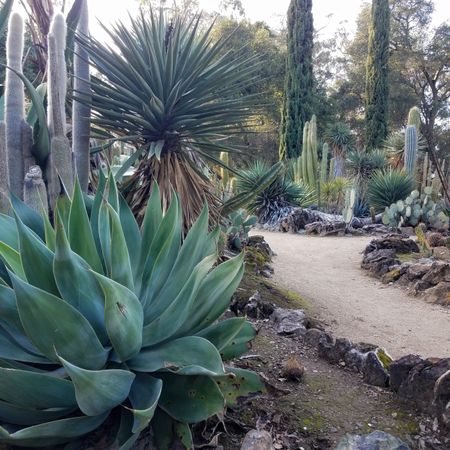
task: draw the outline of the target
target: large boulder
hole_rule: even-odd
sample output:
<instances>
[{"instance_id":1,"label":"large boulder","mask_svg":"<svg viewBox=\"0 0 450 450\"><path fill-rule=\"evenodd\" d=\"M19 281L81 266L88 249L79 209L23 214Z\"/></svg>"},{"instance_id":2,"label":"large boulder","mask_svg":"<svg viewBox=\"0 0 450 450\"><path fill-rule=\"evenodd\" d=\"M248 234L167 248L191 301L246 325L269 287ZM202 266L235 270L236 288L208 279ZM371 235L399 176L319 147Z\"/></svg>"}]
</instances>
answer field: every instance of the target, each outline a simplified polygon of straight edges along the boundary
<instances>
[{"instance_id":1,"label":"large boulder","mask_svg":"<svg viewBox=\"0 0 450 450\"><path fill-rule=\"evenodd\" d=\"M364 252L365 255L381 249L393 249L397 253L419 253L420 250L417 244L414 240L399 234L391 234L378 238L372 240L366 248Z\"/></svg>"},{"instance_id":2,"label":"large boulder","mask_svg":"<svg viewBox=\"0 0 450 450\"><path fill-rule=\"evenodd\" d=\"M409 447L399 439L383 431L375 431L368 435L346 435L337 445L334 450L409 450Z\"/></svg>"},{"instance_id":3,"label":"large boulder","mask_svg":"<svg viewBox=\"0 0 450 450\"><path fill-rule=\"evenodd\" d=\"M395 249L384 248L386 249L377 249L365 254L361 266L364 269L368 270L378 277L381 277L385 274L391 271L394 267L399 265L400 261L396 257L396 253Z\"/></svg>"},{"instance_id":4,"label":"large boulder","mask_svg":"<svg viewBox=\"0 0 450 450\"><path fill-rule=\"evenodd\" d=\"M362 372L364 381L369 384L375 386L383 387L387 387L389 382L389 374L386 365L378 355L377 351L369 351L365 356L362 363Z\"/></svg>"},{"instance_id":5,"label":"large boulder","mask_svg":"<svg viewBox=\"0 0 450 450\"><path fill-rule=\"evenodd\" d=\"M398 392L401 385L407 378L411 370L417 365L424 361L420 356L416 355L410 354L392 362L389 367L390 381L390 387L394 392Z\"/></svg>"}]
</instances>

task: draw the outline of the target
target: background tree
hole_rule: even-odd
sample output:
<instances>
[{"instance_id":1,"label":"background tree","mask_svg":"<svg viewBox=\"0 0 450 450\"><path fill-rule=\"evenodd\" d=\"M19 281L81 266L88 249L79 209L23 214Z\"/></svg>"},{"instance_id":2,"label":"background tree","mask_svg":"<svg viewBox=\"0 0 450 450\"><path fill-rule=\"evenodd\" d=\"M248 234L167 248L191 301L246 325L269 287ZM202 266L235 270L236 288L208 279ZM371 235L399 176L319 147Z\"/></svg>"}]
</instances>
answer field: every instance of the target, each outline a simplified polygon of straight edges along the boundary
<instances>
[{"instance_id":1,"label":"background tree","mask_svg":"<svg viewBox=\"0 0 450 450\"><path fill-rule=\"evenodd\" d=\"M297 157L301 154L302 144L302 131L305 122L310 119L313 112L314 92L313 65L313 29L312 0L291 0L288 13L287 59L286 63L285 96L282 113L282 120L280 138L280 159Z\"/></svg>"},{"instance_id":2,"label":"background tree","mask_svg":"<svg viewBox=\"0 0 450 450\"><path fill-rule=\"evenodd\" d=\"M366 80L365 113L366 130L365 139L366 148L373 149L380 147L388 134L388 115L389 83L388 77L389 67L389 41L390 19L389 0L373 0L371 12L371 21L369 31L368 50Z\"/></svg>"}]
</instances>

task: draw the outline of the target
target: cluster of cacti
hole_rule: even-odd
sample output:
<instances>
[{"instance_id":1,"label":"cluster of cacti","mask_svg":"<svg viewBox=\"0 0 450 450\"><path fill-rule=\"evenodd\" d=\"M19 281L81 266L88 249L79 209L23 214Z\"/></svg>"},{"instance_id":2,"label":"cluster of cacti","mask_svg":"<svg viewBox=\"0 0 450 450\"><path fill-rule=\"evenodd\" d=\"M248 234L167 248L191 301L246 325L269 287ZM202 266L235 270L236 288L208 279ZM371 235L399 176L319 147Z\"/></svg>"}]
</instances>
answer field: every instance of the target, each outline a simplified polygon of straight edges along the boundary
<instances>
[{"instance_id":1,"label":"cluster of cacti","mask_svg":"<svg viewBox=\"0 0 450 450\"><path fill-rule=\"evenodd\" d=\"M317 144L317 131L316 116L312 115L311 121L305 123L303 134L303 146L301 158L302 180L308 185L314 188L317 186L318 163Z\"/></svg>"},{"instance_id":2,"label":"cluster of cacti","mask_svg":"<svg viewBox=\"0 0 450 450\"><path fill-rule=\"evenodd\" d=\"M420 223L424 223L427 227L435 229L444 230L449 228L449 218L444 211L444 205L441 195L434 193L432 187L427 186L423 191L422 196L416 189L404 200L400 200L386 208L382 218L383 223L394 227L409 226L416 226Z\"/></svg>"},{"instance_id":3,"label":"cluster of cacti","mask_svg":"<svg viewBox=\"0 0 450 450\"><path fill-rule=\"evenodd\" d=\"M351 189L347 189L345 196L345 204L343 212L343 216L344 220L347 225L348 226L351 222L354 216L354 209L356 201L356 192L355 188L349 188Z\"/></svg>"},{"instance_id":4,"label":"cluster of cacti","mask_svg":"<svg viewBox=\"0 0 450 450\"><path fill-rule=\"evenodd\" d=\"M48 36L48 49L47 82L35 89L23 74L22 64L24 41L24 22L19 13L12 13L9 20L6 57L8 69L6 73L4 123L0 124L0 211L7 212L9 208L9 192L23 200L32 208L48 210L54 208L57 198L62 191L72 194L75 169L71 146L66 134L66 94L68 81L65 58L67 25L64 16L58 12L52 19ZM89 158L89 132L90 122L89 113L83 110L83 114L74 115L72 136L77 145L77 152L81 152ZM25 87L30 95L34 114L25 115ZM87 32L87 1L78 2L81 7L81 15L84 19L83 33ZM74 78L85 78L88 61L76 65L77 72ZM86 165L85 170L79 174L83 180L87 180L90 167ZM78 102L74 101L74 110L77 111ZM47 112L44 108L46 96ZM82 188L87 189L87 181ZM77 122L82 122L81 128Z\"/></svg>"}]
</instances>

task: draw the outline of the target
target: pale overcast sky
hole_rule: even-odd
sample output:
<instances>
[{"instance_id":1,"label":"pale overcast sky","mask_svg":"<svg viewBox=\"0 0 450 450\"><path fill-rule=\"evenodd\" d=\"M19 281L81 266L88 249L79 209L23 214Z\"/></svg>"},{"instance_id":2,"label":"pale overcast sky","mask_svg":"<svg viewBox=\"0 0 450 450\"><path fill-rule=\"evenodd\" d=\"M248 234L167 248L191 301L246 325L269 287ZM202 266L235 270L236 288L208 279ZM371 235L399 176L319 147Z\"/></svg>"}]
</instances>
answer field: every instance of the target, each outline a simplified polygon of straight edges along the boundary
<instances>
[{"instance_id":1,"label":"pale overcast sky","mask_svg":"<svg viewBox=\"0 0 450 450\"><path fill-rule=\"evenodd\" d=\"M346 28L350 31L355 29L355 21L361 6L365 0L313 0L313 10L315 29L322 29L324 35L332 35L334 31L340 22L347 21ZM275 28L279 28L286 16L289 0L241 0L246 12L246 17L252 21L263 20ZM100 18L104 24L125 18L127 11L136 11L138 6L138 0L88 0L92 16ZM435 0L435 7L434 22L439 23L450 18L450 0ZM199 0L202 8L209 11L217 11L220 0ZM96 25L93 21L92 28L95 34ZM332 17L328 17L331 13Z\"/></svg>"}]
</instances>

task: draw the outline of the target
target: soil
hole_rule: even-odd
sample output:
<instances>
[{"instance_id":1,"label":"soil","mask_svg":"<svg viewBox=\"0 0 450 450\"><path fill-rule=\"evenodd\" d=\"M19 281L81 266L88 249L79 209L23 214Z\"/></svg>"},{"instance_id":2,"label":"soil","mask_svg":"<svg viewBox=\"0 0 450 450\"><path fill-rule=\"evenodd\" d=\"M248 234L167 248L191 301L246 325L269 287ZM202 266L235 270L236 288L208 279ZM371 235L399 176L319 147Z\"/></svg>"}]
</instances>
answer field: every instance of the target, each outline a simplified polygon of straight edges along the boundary
<instances>
[{"instance_id":1,"label":"soil","mask_svg":"<svg viewBox=\"0 0 450 450\"><path fill-rule=\"evenodd\" d=\"M450 353L450 309L437 305L429 304L397 287L383 284L363 272L360 267L361 253L372 237L318 237L294 234L285 234L258 230L254 233L263 235L276 255L273 260L273 266L275 270L274 279L279 285L297 293L308 300L315 315L326 323L329 330L337 337L345 337L355 342L365 342L374 343L383 347L395 358L412 352L426 357L448 357Z\"/></svg>"}]
</instances>

